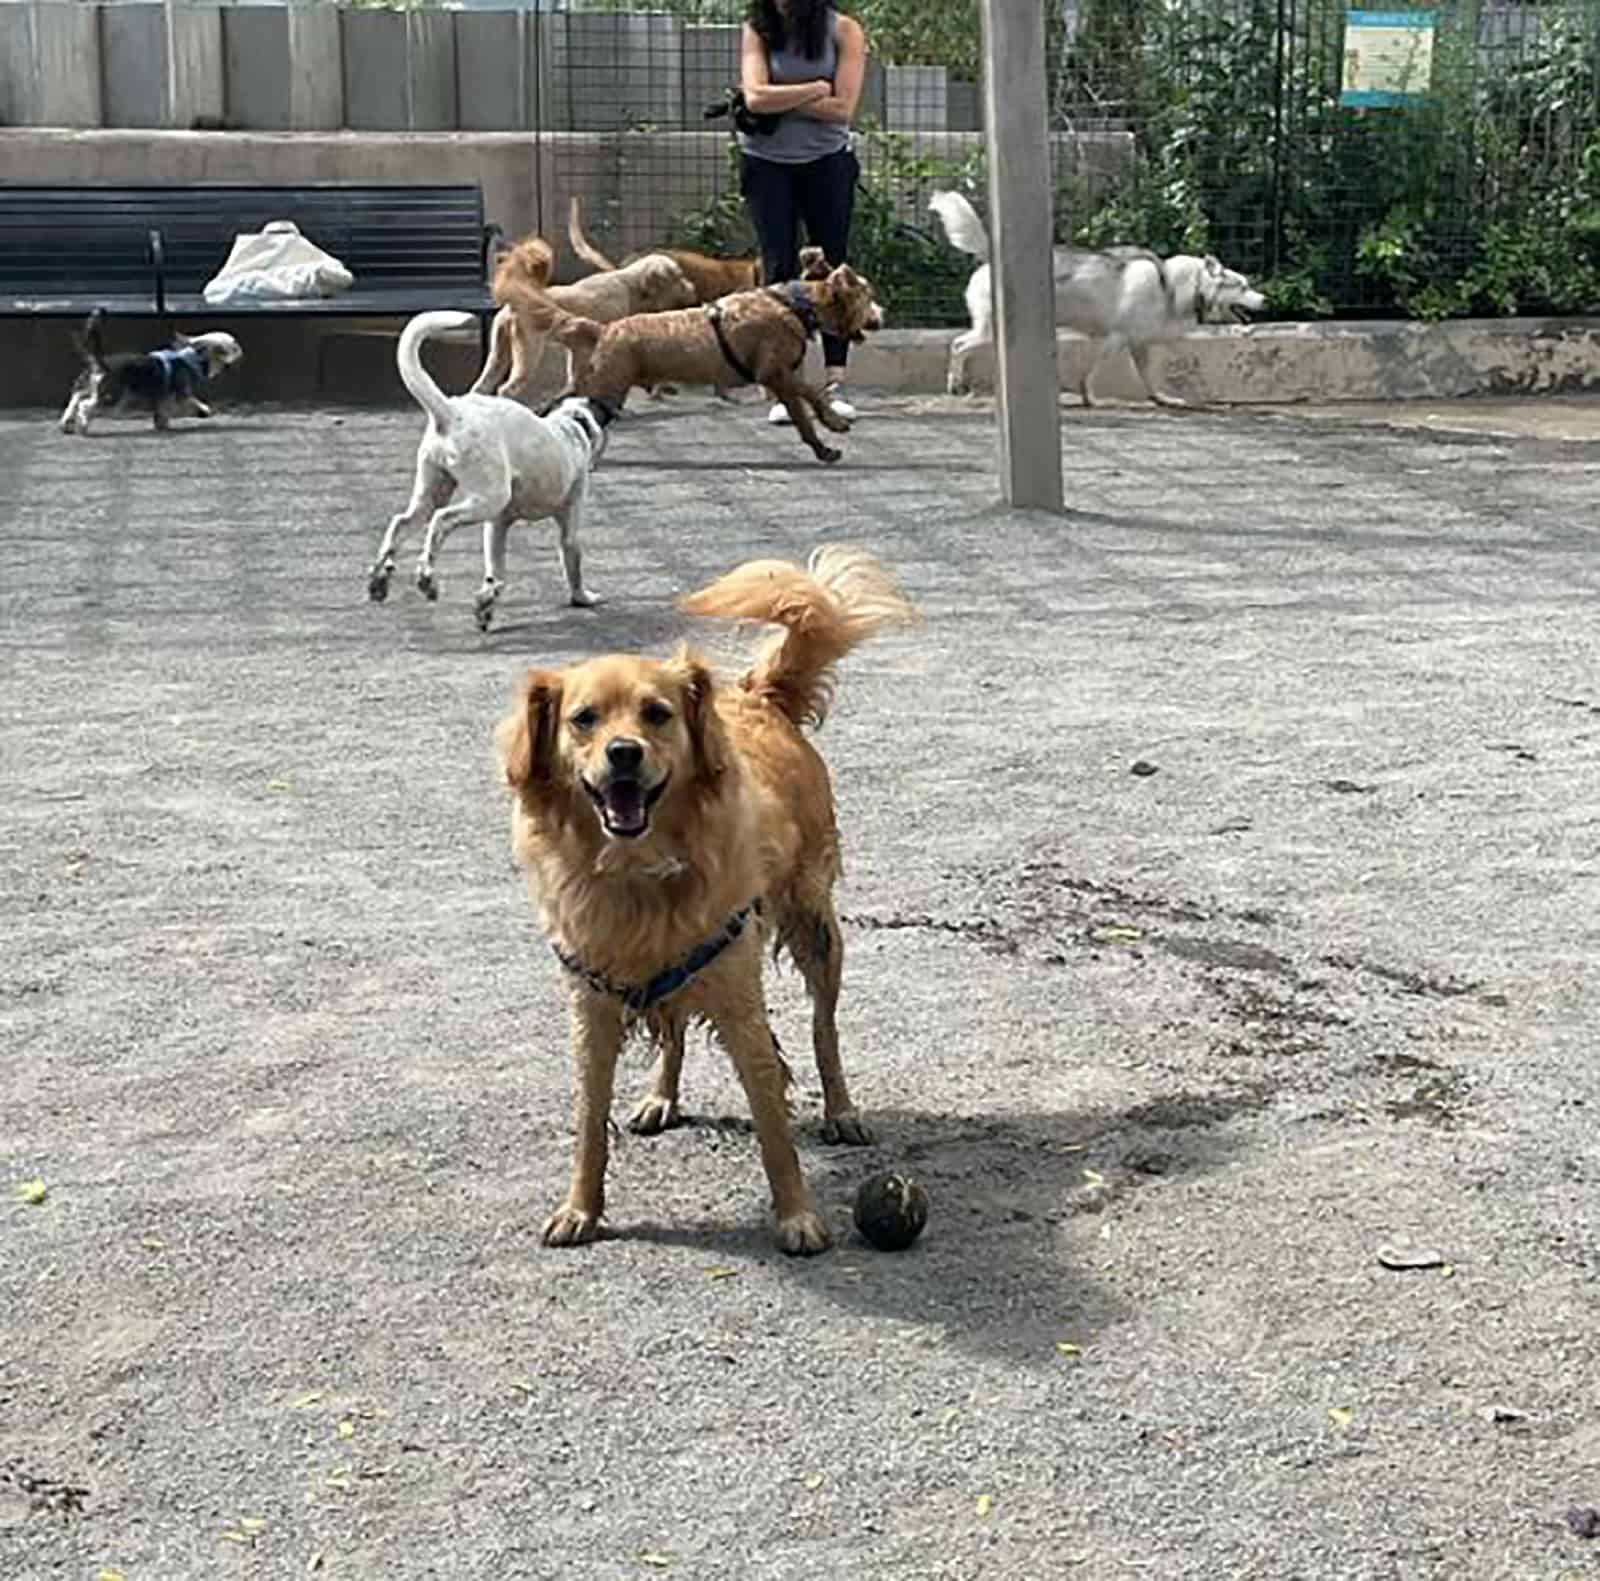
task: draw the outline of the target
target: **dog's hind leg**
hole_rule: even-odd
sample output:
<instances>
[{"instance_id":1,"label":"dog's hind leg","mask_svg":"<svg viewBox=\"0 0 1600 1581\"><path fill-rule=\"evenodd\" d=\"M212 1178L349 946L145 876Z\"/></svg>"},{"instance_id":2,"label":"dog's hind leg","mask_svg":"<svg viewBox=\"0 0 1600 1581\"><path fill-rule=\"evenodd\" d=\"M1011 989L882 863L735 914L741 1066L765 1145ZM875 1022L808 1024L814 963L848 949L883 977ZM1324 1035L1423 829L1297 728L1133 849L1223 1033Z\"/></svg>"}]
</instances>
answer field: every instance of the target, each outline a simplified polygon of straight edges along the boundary
<instances>
[{"instance_id":1,"label":"dog's hind leg","mask_svg":"<svg viewBox=\"0 0 1600 1581\"><path fill-rule=\"evenodd\" d=\"M170 429L173 412L173 402L168 398L163 397L156 400L152 407L152 417L154 428L158 431L164 432Z\"/></svg>"},{"instance_id":2,"label":"dog's hind leg","mask_svg":"<svg viewBox=\"0 0 1600 1581\"><path fill-rule=\"evenodd\" d=\"M508 517L485 523L483 531L484 581L474 600L474 615L480 630L487 631L500 593L504 585L506 542L512 522Z\"/></svg>"},{"instance_id":3,"label":"dog's hind leg","mask_svg":"<svg viewBox=\"0 0 1600 1581\"><path fill-rule=\"evenodd\" d=\"M499 520L509 500L486 501L481 497L468 494L435 511L429 523L418 562L415 579L417 587L430 602L438 600L438 589L434 571L435 556L451 533L459 527L475 522L491 522Z\"/></svg>"},{"instance_id":4,"label":"dog's hind leg","mask_svg":"<svg viewBox=\"0 0 1600 1581\"><path fill-rule=\"evenodd\" d=\"M784 919L782 941L805 979L813 1010L813 1051L824 1100L823 1138L828 1141L864 1145L875 1139L852 1103L840 1058L836 1014L843 969L843 936L830 898L824 897L818 905L804 908Z\"/></svg>"},{"instance_id":5,"label":"dog's hind leg","mask_svg":"<svg viewBox=\"0 0 1600 1581\"><path fill-rule=\"evenodd\" d=\"M186 394L182 399L181 409L183 413L204 419L211 418L215 410L192 394Z\"/></svg>"},{"instance_id":6,"label":"dog's hind leg","mask_svg":"<svg viewBox=\"0 0 1600 1581\"><path fill-rule=\"evenodd\" d=\"M681 1017L661 1016L658 1020L652 1019L652 1029L658 1051L650 1070L645 1094L629 1113L626 1123L629 1129L640 1135L655 1135L677 1123L686 1027Z\"/></svg>"},{"instance_id":7,"label":"dog's hind leg","mask_svg":"<svg viewBox=\"0 0 1600 1581\"><path fill-rule=\"evenodd\" d=\"M1158 390L1153 381L1149 367L1149 346L1135 342L1129 344L1130 357L1151 400L1157 404L1170 408L1187 409L1190 404L1181 399Z\"/></svg>"},{"instance_id":8,"label":"dog's hind leg","mask_svg":"<svg viewBox=\"0 0 1600 1581\"><path fill-rule=\"evenodd\" d=\"M429 516L446 502L454 486L453 479L419 460L411 497L405 510L392 518L380 543L376 558L369 569L367 589L370 601L381 602L386 598L394 566L394 552L402 533L422 526Z\"/></svg>"},{"instance_id":9,"label":"dog's hind leg","mask_svg":"<svg viewBox=\"0 0 1600 1581\"><path fill-rule=\"evenodd\" d=\"M78 410L87 397L87 392L74 388L59 421L60 431L65 434L72 433L78 426Z\"/></svg>"}]
</instances>

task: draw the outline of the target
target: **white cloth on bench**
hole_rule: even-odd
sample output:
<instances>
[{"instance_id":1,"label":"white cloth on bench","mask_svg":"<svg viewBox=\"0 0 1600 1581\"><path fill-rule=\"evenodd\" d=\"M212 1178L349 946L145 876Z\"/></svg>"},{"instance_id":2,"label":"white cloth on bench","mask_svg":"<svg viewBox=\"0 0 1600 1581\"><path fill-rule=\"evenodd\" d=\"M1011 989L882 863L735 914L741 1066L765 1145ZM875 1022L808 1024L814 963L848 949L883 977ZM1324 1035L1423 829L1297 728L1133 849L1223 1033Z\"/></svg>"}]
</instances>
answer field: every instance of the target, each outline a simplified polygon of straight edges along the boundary
<instances>
[{"instance_id":1,"label":"white cloth on bench","mask_svg":"<svg viewBox=\"0 0 1600 1581\"><path fill-rule=\"evenodd\" d=\"M354 276L340 261L305 237L291 220L273 220L259 232L236 234L227 262L203 290L204 299L213 306L272 299L299 299L331 296L351 286Z\"/></svg>"}]
</instances>

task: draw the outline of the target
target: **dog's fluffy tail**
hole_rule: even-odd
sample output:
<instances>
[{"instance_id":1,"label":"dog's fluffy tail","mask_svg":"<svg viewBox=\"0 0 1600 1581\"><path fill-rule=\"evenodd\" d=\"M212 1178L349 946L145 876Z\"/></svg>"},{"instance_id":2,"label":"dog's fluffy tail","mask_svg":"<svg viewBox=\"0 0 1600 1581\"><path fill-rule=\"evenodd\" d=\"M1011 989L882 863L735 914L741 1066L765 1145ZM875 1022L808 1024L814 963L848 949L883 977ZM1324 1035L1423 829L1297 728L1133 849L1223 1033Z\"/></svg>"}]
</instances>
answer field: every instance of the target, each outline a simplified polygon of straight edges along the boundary
<instances>
[{"instance_id":1,"label":"dog's fluffy tail","mask_svg":"<svg viewBox=\"0 0 1600 1581\"><path fill-rule=\"evenodd\" d=\"M400 337L397 352L397 365L400 376L408 391L427 414L440 434L449 431L453 415L449 401L421 363L422 342L443 331L471 327L474 323L473 315L465 312L436 310L415 315L405 326Z\"/></svg>"},{"instance_id":2,"label":"dog's fluffy tail","mask_svg":"<svg viewBox=\"0 0 1600 1581\"><path fill-rule=\"evenodd\" d=\"M102 328L105 316L103 308L96 307L89 315L79 337L79 346L90 367L97 373L103 371L105 367Z\"/></svg>"},{"instance_id":3,"label":"dog's fluffy tail","mask_svg":"<svg viewBox=\"0 0 1600 1581\"><path fill-rule=\"evenodd\" d=\"M990 253L988 236L983 223L969 201L959 192L948 190L934 193L930 199L929 207L940 219L950 242L955 247L976 257L982 261L988 261Z\"/></svg>"},{"instance_id":4,"label":"dog's fluffy tail","mask_svg":"<svg viewBox=\"0 0 1600 1581\"><path fill-rule=\"evenodd\" d=\"M591 243L583 231L580 216L580 199L576 194L570 198L568 236L570 245L578 256L598 270L608 272L614 271L617 266Z\"/></svg>"},{"instance_id":5,"label":"dog's fluffy tail","mask_svg":"<svg viewBox=\"0 0 1600 1581\"><path fill-rule=\"evenodd\" d=\"M762 645L744 681L747 690L766 696L798 725L821 725L829 709L835 684L834 665L855 647L886 625L912 623L919 618L915 607L871 553L855 548L828 545L813 552L806 569L778 560L751 561L681 601L680 606L689 615L772 623L785 629Z\"/></svg>"}]
</instances>

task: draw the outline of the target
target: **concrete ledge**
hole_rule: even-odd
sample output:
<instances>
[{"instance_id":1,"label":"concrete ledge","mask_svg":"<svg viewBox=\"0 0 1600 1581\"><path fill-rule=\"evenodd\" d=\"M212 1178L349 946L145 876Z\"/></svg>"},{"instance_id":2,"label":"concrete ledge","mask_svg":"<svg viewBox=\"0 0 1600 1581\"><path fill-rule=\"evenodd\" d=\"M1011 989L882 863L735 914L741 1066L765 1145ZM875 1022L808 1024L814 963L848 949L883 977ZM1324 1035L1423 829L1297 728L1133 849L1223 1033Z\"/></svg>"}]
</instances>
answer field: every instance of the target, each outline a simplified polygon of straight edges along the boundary
<instances>
[{"instance_id":1,"label":"concrete ledge","mask_svg":"<svg viewBox=\"0 0 1600 1581\"><path fill-rule=\"evenodd\" d=\"M1227 404L1288 404L1600 392L1600 319L1459 320L1434 326L1405 323L1263 325L1248 329L1208 327L1153 353L1152 366L1163 389L1188 401ZM227 374L221 399L387 403L407 400L394 368L394 343L402 320L279 321L269 328L259 319L219 315L179 327L229 329L245 347L246 363ZM62 402L79 365L73 342L76 323L0 320L0 359L8 368L0 405L29 406ZM885 330L853 350L851 380L864 388L903 393L942 393L952 330ZM446 389L462 390L477 376L477 339L470 334L434 342L429 359ZM1143 401L1143 392L1125 355L1107 360L1094 381L1096 399ZM1061 389L1075 394L1092 352L1088 342L1065 334L1058 337L1057 364ZM114 350L149 344L151 325L113 322L106 336ZM563 376L564 359L552 348L541 368L540 388L554 392ZM969 364L975 387L986 390L990 372L986 356Z\"/></svg>"}]
</instances>

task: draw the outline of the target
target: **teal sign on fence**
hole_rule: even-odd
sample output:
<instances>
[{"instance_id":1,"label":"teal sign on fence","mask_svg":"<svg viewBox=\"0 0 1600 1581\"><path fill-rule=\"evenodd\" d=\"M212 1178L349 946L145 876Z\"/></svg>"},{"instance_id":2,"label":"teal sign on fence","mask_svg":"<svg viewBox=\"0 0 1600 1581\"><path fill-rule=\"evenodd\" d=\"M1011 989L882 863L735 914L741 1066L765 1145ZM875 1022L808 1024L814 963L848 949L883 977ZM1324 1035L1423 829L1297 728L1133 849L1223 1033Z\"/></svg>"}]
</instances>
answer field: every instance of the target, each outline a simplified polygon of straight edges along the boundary
<instances>
[{"instance_id":1,"label":"teal sign on fence","mask_svg":"<svg viewBox=\"0 0 1600 1581\"><path fill-rule=\"evenodd\" d=\"M1347 11L1340 104L1352 106L1398 106L1416 103L1425 98L1430 87L1436 13L1429 11L1389 11L1355 10Z\"/></svg>"}]
</instances>

